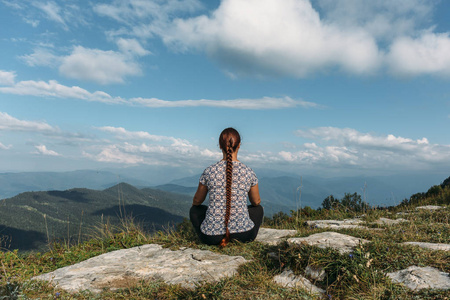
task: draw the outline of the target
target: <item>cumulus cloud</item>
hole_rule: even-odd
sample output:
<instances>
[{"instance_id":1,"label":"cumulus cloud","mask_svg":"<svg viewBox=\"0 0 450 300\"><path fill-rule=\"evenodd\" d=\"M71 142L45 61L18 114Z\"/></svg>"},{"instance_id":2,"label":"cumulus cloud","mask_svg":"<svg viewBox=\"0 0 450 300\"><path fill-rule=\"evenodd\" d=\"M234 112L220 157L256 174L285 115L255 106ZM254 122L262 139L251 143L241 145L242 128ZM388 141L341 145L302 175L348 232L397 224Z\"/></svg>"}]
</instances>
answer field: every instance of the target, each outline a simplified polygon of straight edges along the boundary
<instances>
[{"instance_id":1,"label":"cumulus cloud","mask_svg":"<svg viewBox=\"0 0 450 300\"><path fill-rule=\"evenodd\" d=\"M36 155L37 154L38 154L50 156L60 156L60 154L52 150L46 149L48 148L44 145L38 145L34 147L37 149Z\"/></svg>"},{"instance_id":2,"label":"cumulus cloud","mask_svg":"<svg viewBox=\"0 0 450 300\"><path fill-rule=\"evenodd\" d=\"M353 73L364 73L371 72L379 66L381 57L375 39L370 34L356 27L351 29L343 28L322 21L318 13L307 0L289 0L285 1L269 0L252 0L248 1L228 0L222 2L216 11L209 16L202 15L194 18L174 20L172 26L161 31L161 35L165 43L175 48L188 50L195 49L204 51L211 57L238 72L249 74L270 74L293 75L297 77L303 77L317 71L337 68Z\"/></svg>"},{"instance_id":3,"label":"cumulus cloud","mask_svg":"<svg viewBox=\"0 0 450 300\"><path fill-rule=\"evenodd\" d=\"M16 75L15 72L12 72L0 70L0 85L8 85L6 86L12 85L14 84Z\"/></svg>"},{"instance_id":4,"label":"cumulus cloud","mask_svg":"<svg viewBox=\"0 0 450 300\"><path fill-rule=\"evenodd\" d=\"M402 37L394 41L391 47L388 57L388 61L392 71L393 72L400 75L410 76L414 76L422 74L436 74L448 77L450 76L450 40L449 33L436 34L430 32L426 32L417 38L406 37Z\"/></svg>"},{"instance_id":5,"label":"cumulus cloud","mask_svg":"<svg viewBox=\"0 0 450 300\"><path fill-rule=\"evenodd\" d=\"M159 36L174 52L201 51L220 63L225 73L233 77L241 75L268 76L291 76L299 78L326 71L343 71L351 74L366 75L386 70L398 75L415 76L423 74L446 76L449 72L448 60L450 56L447 45L450 41L449 32L435 33L435 24L431 22L436 2L419 0L397 1L320 0L316 1L304 0L247 0L223 0L214 11L204 13L199 1L169 1L165 2L128 0L96 5L93 9L99 14L117 21L122 25L112 35L130 35L145 39Z\"/></svg>"},{"instance_id":6,"label":"cumulus cloud","mask_svg":"<svg viewBox=\"0 0 450 300\"><path fill-rule=\"evenodd\" d=\"M399 1L383 0L371 1L347 0L319 0L315 2L321 11L324 22L334 23L337 26L351 29L357 27L361 28L377 39L377 40L390 41L396 37L414 35L416 31L422 29L420 28L431 26L430 22L433 10L433 3L430 1L417 0Z\"/></svg>"},{"instance_id":7,"label":"cumulus cloud","mask_svg":"<svg viewBox=\"0 0 450 300\"><path fill-rule=\"evenodd\" d=\"M309 165L345 167L352 166L356 166L361 169L380 170L392 169L393 168L406 170L417 168L429 168L430 166L445 165L450 165L450 145L445 145L431 144L427 138L423 138L415 140L409 138L399 137L390 134L383 136L360 132L354 129L348 128L320 127L303 130L299 130L295 132L297 136L316 141L312 143L306 143L297 151L282 151L278 153L279 157L286 162Z\"/></svg>"},{"instance_id":8,"label":"cumulus cloud","mask_svg":"<svg viewBox=\"0 0 450 300\"><path fill-rule=\"evenodd\" d=\"M84 152L84 156L96 161L103 162L109 162L132 165L139 164L177 166L195 166L199 164L201 160L216 160L222 157L221 151L214 151L194 145L187 140L181 138L166 136L154 135L144 131L130 131L121 127L104 126L96 129L112 134L114 138L110 140L105 140L107 145L99 144Z\"/></svg>"},{"instance_id":9,"label":"cumulus cloud","mask_svg":"<svg viewBox=\"0 0 450 300\"><path fill-rule=\"evenodd\" d=\"M22 60L28 65L33 67L38 66L47 66L49 67L58 66L60 62L60 58L47 49L43 48L36 48L33 53L25 55L18 57Z\"/></svg>"},{"instance_id":10,"label":"cumulus cloud","mask_svg":"<svg viewBox=\"0 0 450 300\"><path fill-rule=\"evenodd\" d=\"M141 75L142 71L139 65L131 58L123 53L112 51L105 51L97 49L90 49L80 46L76 46L70 55L62 58L62 62L59 68L60 72L67 77L89 81L93 81L102 84L119 83L123 83L126 76L132 76Z\"/></svg>"}]
</instances>

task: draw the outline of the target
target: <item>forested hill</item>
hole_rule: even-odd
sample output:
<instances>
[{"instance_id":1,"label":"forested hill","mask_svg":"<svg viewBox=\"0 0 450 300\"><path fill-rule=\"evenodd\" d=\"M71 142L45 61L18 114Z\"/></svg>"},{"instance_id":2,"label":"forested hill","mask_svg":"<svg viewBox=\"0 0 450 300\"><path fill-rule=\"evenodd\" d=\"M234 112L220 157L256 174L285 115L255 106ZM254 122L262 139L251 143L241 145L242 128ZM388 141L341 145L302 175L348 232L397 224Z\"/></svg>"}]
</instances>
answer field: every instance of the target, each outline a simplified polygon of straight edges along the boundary
<instances>
[{"instance_id":1,"label":"forested hill","mask_svg":"<svg viewBox=\"0 0 450 300\"><path fill-rule=\"evenodd\" d=\"M108 225L112 226L117 225L124 216L131 216L148 231L159 230L171 224L182 222L183 217L187 216L192 200L190 196L148 188L140 189L126 183L121 183L104 190L97 190L78 188L61 191L28 192L0 201L0 247L8 249L33 250L41 249L47 245L47 240L60 240L76 242L83 239L95 236L95 228Z\"/></svg>"}]
</instances>

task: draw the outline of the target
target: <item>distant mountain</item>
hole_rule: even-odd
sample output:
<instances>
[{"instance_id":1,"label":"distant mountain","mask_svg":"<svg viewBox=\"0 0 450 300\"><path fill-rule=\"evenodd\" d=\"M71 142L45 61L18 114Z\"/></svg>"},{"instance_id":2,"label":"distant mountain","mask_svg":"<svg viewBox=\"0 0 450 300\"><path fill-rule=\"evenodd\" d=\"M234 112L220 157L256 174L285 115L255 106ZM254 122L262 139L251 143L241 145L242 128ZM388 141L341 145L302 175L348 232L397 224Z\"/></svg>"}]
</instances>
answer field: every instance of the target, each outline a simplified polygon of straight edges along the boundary
<instances>
[{"instance_id":1,"label":"distant mountain","mask_svg":"<svg viewBox=\"0 0 450 300\"><path fill-rule=\"evenodd\" d=\"M64 172L33 172L11 173L0 173L0 199L11 197L23 192L36 191L59 190L63 190L80 187L81 188L102 189L124 181L137 186L149 186L148 182L143 180L133 178L120 175L116 173L105 171L83 170L78 171Z\"/></svg>"},{"instance_id":2,"label":"distant mountain","mask_svg":"<svg viewBox=\"0 0 450 300\"><path fill-rule=\"evenodd\" d=\"M22 193L14 197L0 201L0 247L11 249L30 250L41 248L45 246L48 238L76 241L80 238L85 238L96 235L94 228L107 224L113 226L119 224L121 218L125 216L131 216L148 231L158 230L166 227L170 224L180 223L187 215L192 202L192 197L149 188L139 189L124 182L103 190L97 190L78 188L61 191L59 190Z\"/></svg>"}]
</instances>

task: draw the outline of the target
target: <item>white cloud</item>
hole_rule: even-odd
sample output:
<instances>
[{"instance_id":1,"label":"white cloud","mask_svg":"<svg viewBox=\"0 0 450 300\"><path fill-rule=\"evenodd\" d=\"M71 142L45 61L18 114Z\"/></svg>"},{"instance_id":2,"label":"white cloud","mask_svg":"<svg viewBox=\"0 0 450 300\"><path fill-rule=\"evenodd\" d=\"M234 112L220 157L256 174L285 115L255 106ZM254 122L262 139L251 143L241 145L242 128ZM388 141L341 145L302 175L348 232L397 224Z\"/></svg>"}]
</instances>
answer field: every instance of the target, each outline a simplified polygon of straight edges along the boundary
<instances>
[{"instance_id":1,"label":"white cloud","mask_svg":"<svg viewBox=\"0 0 450 300\"><path fill-rule=\"evenodd\" d=\"M127 76L132 76L141 75L142 73L140 66L131 58L129 56L119 52L109 51L105 51L97 49L90 49L80 46L76 46L70 55L62 58L62 63L59 70L63 75L72 78L88 81L93 81L101 84L120 83L124 82L124 78Z\"/></svg>"},{"instance_id":2,"label":"white cloud","mask_svg":"<svg viewBox=\"0 0 450 300\"><path fill-rule=\"evenodd\" d=\"M385 170L394 169L399 170L422 169L430 168L434 166L450 166L450 145L444 145L432 144L425 138L414 140L409 138L397 137L391 134L384 136L379 136L368 133L362 133L354 129L348 128L321 127L304 130L299 130L294 133L300 137L314 140L318 143L305 143L300 151L283 151L278 154L281 160L291 163L310 165L337 167L345 167L354 166L366 170Z\"/></svg>"},{"instance_id":3,"label":"white cloud","mask_svg":"<svg viewBox=\"0 0 450 300\"><path fill-rule=\"evenodd\" d=\"M11 131L21 131L36 132L49 133L53 133L60 132L58 128L52 126L45 122L20 120L9 115L9 114L0 111L0 130Z\"/></svg>"},{"instance_id":4,"label":"white cloud","mask_svg":"<svg viewBox=\"0 0 450 300\"><path fill-rule=\"evenodd\" d=\"M11 72L0 70L0 85L12 85L14 84L16 75L15 72Z\"/></svg>"},{"instance_id":5,"label":"white cloud","mask_svg":"<svg viewBox=\"0 0 450 300\"><path fill-rule=\"evenodd\" d=\"M169 16L178 13L187 13L196 11L202 8L203 6L199 0L170 0L166 1L150 0L146 1L134 0L115 0L108 4L104 3L95 5L94 10L98 15L109 17L124 24L142 24L142 21L168 20Z\"/></svg>"},{"instance_id":6,"label":"white cloud","mask_svg":"<svg viewBox=\"0 0 450 300\"><path fill-rule=\"evenodd\" d=\"M85 152L85 156L98 161L103 162L109 162L125 164L137 164L143 162L143 158L138 156L122 152L117 146L112 145L106 147L97 155L92 155Z\"/></svg>"},{"instance_id":7,"label":"white cloud","mask_svg":"<svg viewBox=\"0 0 450 300\"><path fill-rule=\"evenodd\" d=\"M205 51L208 55L240 73L259 75L272 74L293 75L297 77L303 77L317 71L337 68L353 73L366 73L371 72L379 66L381 57L375 39L366 32L357 28L346 29L322 21L317 11L312 7L310 2L305 0L253 0L247 1L228 0L222 1L218 9L208 17L204 15L188 19L176 19L171 27L162 29L161 34L165 43L177 49L196 49Z\"/></svg>"},{"instance_id":8,"label":"white cloud","mask_svg":"<svg viewBox=\"0 0 450 300\"><path fill-rule=\"evenodd\" d=\"M124 53L132 55L143 56L151 54L151 52L143 48L141 44L135 39L129 39L119 38L116 42L121 52Z\"/></svg>"},{"instance_id":9,"label":"white cloud","mask_svg":"<svg viewBox=\"0 0 450 300\"><path fill-rule=\"evenodd\" d=\"M100 102L111 104L120 104L140 106L155 108L168 107L211 107L237 109L251 109L255 110L270 109L282 109L298 107L309 108L323 108L318 104L302 100L295 100L289 97L283 97L279 98L273 97L265 97L258 99L240 99L218 100L201 99L199 100L175 100L171 101L154 98L137 98L125 99L118 97L113 97L105 92L101 91L91 92L77 86L71 87L59 84L57 81L51 80L49 82L39 81L21 81L11 86L5 87L0 87L0 93L39 96L43 97L47 96L61 98L68 98Z\"/></svg>"},{"instance_id":10,"label":"white cloud","mask_svg":"<svg viewBox=\"0 0 450 300\"><path fill-rule=\"evenodd\" d=\"M48 66L50 67L59 65L60 62L60 58L47 49L41 48L36 48L33 53L27 55L19 56L19 58L23 60L26 64L33 67L36 66Z\"/></svg>"},{"instance_id":11,"label":"white cloud","mask_svg":"<svg viewBox=\"0 0 450 300\"><path fill-rule=\"evenodd\" d=\"M116 104L125 102L126 101L118 97L114 98L102 91L98 91L91 93L86 90L76 86L69 87L61 84L54 80L50 80L49 82L39 81L21 81L9 87L0 87L0 93L5 93L22 95L43 96L48 96L60 98L69 98L108 103L114 103Z\"/></svg>"},{"instance_id":12,"label":"white cloud","mask_svg":"<svg viewBox=\"0 0 450 300\"><path fill-rule=\"evenodd\" d=\"M38 145L34 147L38 150L34 153L50 156L60 156L60 154L52 150L46 149L48 148L44 145Z\"/></svg>"},{"instance_id":13,"label":"white cloud","mask_svg":"<svg viewBox=\"0 0 450 300\"><path fill-rule=\"evenodd\" d=\"M417 38L405 37L398 38L392 45L388 57L388 61L392 71L396 74L410 76L416 76L422 74L433 74L442 75L447 77L450 76L450 40L449 33L436 34L430 32L426 32Z\"/></svg>"},{"instance_id":14,"label":"white cloud","mask_svg":"<svg viewBox=\"0 0 450 300\"><path fill-rule=\"evenodd\" d=\"M67 26L65 21L61 15L60 16L61 11L61 7L53 1L50 1L45 3L41 2L33 2L32 4L36 7L43 11L45 15L49 20L54 21L58 23L63 26L63 28L67 30Z\"/></svg>"},{"instance_id":15,"label":"white cloud","mask_svg":"<svg viewBox=\"0 0 450 300\"><path fill-rule=\"evenodd\" d=\"M125 140L132 140L136 139L140 140L143 139L155 141L159 142L164 141L169 141L173 143L173 145L191 145L188 141L171 137L157 135L153 135L147 132L141 131L129 131L122 127L103 126L103 127L97 128L102 131L114 134L118 139Z\"/></svg>"},{"instance_id":16,"label":"white cloud","mask_svg":"<svg viewBox=\"0 0 450 300\"><path fill-rule=\"evenodd\" d=\"M431 19L434 4L430 1L416 0L399 1L385 0L370 1L350 0L319 0L316 2L323 13L322 17L325 22L333 23L337 26L350 29L357 27L363 29L378 40L390 41L396 37L408 35L413 35L424 26L428 26Z\"/></svg>"},{"instance_id":17,"label":"white cloud","mask_svg":"<svg viewBox=\"0 0 450 300\"><path fill-rule=\"evenodd\" d=\"M153 98L132 98L130 101L137 104L148 107L198 107L202 106L209 107L230 108L235 109L279 109L297 107L299 106L307 108L311 107L316 108L322 107L315 103L299 100L294 100L289 97L278 98L270 97L264 97L259 99L242 99L220 100L210 100L206 99L196 100L186 100L170 101Z\"/></svg>"},{"instance_id":18,"label":"white cloud","mask_svg":"<svg viewBox=\"0 0 450 300\"><path fill-rule=\"evenodd\" d=\"M3 150L7 150L12 148L12 145L9 145L7 146L0 142L0 149Z\"/></svg>"},{"instance_id":19,"label":"white cloud","mask_svg":"<svg viewBox=\"0 0 450 300\"><path fill-rule=\"evenodd\" d=\"M220 63L224 72L234 78L240 75L306 77L318 72L339 71L360 75L372 74L384 70L401 75L415 76L425 74L446 76L450 73L448 43L448 32L439 34L434 32L435 24L431 22L436 2L419 0L401 1L318 0L313 2L309 0L246 0L223 0L215 10L199 15L202 8L199 1L170 1L166 2L127 0L93 6L96 13L115 19L124 27L109 31L112 36L130 35L145 39L159 36L174 52L201 51Z\"/></svg>"}]
</instances>

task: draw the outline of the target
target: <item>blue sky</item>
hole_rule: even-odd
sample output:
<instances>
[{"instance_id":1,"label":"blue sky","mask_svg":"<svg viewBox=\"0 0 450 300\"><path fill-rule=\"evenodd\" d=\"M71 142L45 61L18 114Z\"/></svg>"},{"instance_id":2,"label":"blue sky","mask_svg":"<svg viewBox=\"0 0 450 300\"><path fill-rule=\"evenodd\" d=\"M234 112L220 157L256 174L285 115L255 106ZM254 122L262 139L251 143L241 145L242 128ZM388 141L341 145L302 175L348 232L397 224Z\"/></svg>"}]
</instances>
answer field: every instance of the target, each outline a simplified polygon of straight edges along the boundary
<instances>
[{"instance_id":1,"label":"blue sky","mask_svg":"<svg viewBox=\"0 0 450 300\"><path fill-rule=\"evenodd\" d=\"M270 168L303 174L330 176L367 174L424 173L448 173L450 165L450 1L266 0L226 0L222 1L168 0L72 1L0 0L0 171L59 171L139 166L176 167L197 172L221 157L217 141L220 131L229 125L239 130L243 137L240 159L254 168Z\"/></svg>"}]
</instances>

